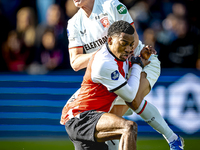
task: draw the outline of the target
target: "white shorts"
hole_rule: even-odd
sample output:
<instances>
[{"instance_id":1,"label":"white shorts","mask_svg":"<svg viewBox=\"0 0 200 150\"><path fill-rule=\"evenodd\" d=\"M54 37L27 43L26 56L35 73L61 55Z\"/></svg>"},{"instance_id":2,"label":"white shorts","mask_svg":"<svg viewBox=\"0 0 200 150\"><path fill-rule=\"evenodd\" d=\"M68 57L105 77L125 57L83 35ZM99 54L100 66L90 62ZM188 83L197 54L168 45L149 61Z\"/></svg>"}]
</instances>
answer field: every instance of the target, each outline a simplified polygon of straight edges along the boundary
<instances>
[{"instance_id":1,"label":"white shorts","mask_svg":"<svg viewBox=\"0 0 200 150\"><path fill-rule=\"evenodd\" d=\"M160 75L161 70L160 67L160 62L157 57L159 56L152 54L149 59L151 62L150 64L144 67L143 72L145 72L147 75L147 80L149 81L151 88L151 90L158 79Z\"/></svg>"}]
</instances>

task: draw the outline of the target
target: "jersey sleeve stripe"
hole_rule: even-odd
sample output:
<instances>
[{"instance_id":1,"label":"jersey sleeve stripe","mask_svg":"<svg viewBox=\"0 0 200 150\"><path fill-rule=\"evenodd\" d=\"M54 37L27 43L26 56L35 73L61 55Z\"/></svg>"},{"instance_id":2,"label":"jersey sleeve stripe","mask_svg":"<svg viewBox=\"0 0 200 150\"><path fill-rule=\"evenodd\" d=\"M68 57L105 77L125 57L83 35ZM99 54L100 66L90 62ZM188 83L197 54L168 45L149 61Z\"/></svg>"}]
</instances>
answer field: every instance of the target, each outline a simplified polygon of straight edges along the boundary
<instances>
[{"instance_id":1,"label":"jersey sleeve stripe","mask_svg":"<svg viewBox=\"0 0 200 150\"><path fill-rule=\"evenodd\" d=\"M113 89L108 92L113 92L119 89L127 84L127 81L124 82L124 83L114 89Z\"/></svg>"},{"instance_id":2,"label":"jersey sleeve stripe","mask_svg":"<svg viewBox=\"0 0 200 150\"><path fill-rule=\"evenodd\" d=\"M129 24L132 25L135 23L133 22L131 23Z\"/></svg>"},{"instance_id":3,"label":"jersey sleeve stripe","mask_svg":"<svg viewBox=\"0 0 200 150\"><path fill-rule=\"evenodd\" d=\"M69 49L79 48L83 48L83 46L78 46L76 47L72 47L68 49L71 50Z\"/></svg>"}]
</instances>

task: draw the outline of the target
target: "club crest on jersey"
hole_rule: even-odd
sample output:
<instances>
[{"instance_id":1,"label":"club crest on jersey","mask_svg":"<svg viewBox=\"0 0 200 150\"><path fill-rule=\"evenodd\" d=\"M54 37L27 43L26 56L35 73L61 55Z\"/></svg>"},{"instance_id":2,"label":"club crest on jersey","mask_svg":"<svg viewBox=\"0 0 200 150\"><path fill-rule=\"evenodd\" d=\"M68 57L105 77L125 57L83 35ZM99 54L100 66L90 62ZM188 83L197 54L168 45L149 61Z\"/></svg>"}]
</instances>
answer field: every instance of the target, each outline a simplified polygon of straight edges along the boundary
<instances>
[{"instance_id":1,"label":"club crest on jersey","mask_svg":"<svg viewBox=\"0 0 200 150\"><path fill-rule=\"evenodd\" d=\"M126 14L127 12L127 10L125 6L121 4L120 3L117 7L117 12L118 10L119 14Z\"/></svg>"},{"instance_id":2,"label":"club crest on jersey","mask_svg":"<svg viewBox=\"0 0 200 150\"><path fill-rule=\"evenodd\" d=\"M116 69L115 71L111 73L111 79L114 80L118 80L119 78L119 73Z\"/></svg>"},{"instance_id":3,"label":"club crest on jersey","mask_svg":"<svg viewBox=\"0 0 200 150\"><path fill-rule=\"evenodd\" d=\"M108 28L110 25L108 18L109 17L105 17L100 20L101 24L105 27L103 28Z\"/></svg>"}]
</instances>

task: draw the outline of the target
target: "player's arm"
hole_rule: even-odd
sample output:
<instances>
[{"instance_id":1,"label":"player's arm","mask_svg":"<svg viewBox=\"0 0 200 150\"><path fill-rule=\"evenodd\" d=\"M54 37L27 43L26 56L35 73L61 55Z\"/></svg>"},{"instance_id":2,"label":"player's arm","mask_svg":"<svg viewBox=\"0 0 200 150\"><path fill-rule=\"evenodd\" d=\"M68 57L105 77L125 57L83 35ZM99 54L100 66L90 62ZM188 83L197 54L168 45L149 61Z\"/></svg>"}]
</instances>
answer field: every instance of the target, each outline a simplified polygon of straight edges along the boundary
<instances>
[{"instance_id":1,"label":"player's arm","mask_svg":"<svg viewBox=\"0 0 200 150\"><path fill-rule=\"evenodd\" d=\"M115 61L103 61L101 65L99 65L99 61L100 60L96 59L93 61L92 70L93 70L92 73L91 78L92 76L92 81L96 83L100 83L107 87L108 91L113 92L119 96L125 101L127 102L131 102L134 100L138 90L140 81L140 75L143 67L144 67L150 63L149 61L142 58L140 59L132 59L130 60L133 64L131 68L132 69L128 80L122 76L118 69L118 66L117 66Z\"/></svg>"},{"instance_id":2,"label":"player's arm","mask_svg":"<svg viewBox=\"0 0 200 150\"><path fill-rule=\"evenodd\" d=\"M72 67L74 71L78 71L82 69L86 68L90 58L93 53L87 54L84 53L82 39L81 39L79 31L80 31L76 25L75 26L76 19L75 21L73 17L69 22L68 24L67 31L69 43L69 54L71 67Z\"/></svg>"},{"instance_id":3,"label":"player's arm","mask_svg":"<svg viewBox=\"0 0 200 150\"><path fill-rule=\"evenodd\" d=\"M70 61L71 67L72 67L74 71L78 71L87 67L87 65L91 57L94 52L93 53L85 54L83 52L83 47L73 47L75 48L70 48L69 51Z\"/></svg>"},{"instance_id":4,"label":"player's arm","mask_svg":"<svg viewBox=\"0 0 200 150\"><path fill-rule=\"evenodd\" d=\"M71 19L70 19L68 23L67 30L68 39L69 43L68 48L69 46L69 54L71 67L72 67L74 71L78 71L82 69L86 68L90 58L93 53L87 54L85 54L83 48L83 43L80 34L80 30L76 23L79 20L75 20L77 19L76 17Z\"/></svg>"},{"instance_id":5,"label":"player's arm","mask_svg":"<svg viewBox=\"0 0 200 150\"><path fill-rule=\"evenodd\" d=\"M123 83L125 84L118 87L115 89L113 89L114 93L115 93L119 96L125 101L128 102L132 102L134 100L138 90L140 81L140 76L142 69L143 68L136 64L135 63L132 67L132 71L130 76L127 82L128 83Z\"/></svg>"},{"instance_id":6,"label":"player's arm","mask_svg":"<svg viewBox=\"0 0 200 150\"><path fill-rule=\"evenodd\" d=\"M131 71L130 76L128 80L126 85L122 86L118 89L114 91L117 95L121 97L125 102L131 103L135 98L139 88L141 73L143 68L151 62L147 60L140 57L134 58L136 57L131 57L134 59L130 59L131 63L133 63L132 68L131 66Z\"/></svg>"}]
</instances>

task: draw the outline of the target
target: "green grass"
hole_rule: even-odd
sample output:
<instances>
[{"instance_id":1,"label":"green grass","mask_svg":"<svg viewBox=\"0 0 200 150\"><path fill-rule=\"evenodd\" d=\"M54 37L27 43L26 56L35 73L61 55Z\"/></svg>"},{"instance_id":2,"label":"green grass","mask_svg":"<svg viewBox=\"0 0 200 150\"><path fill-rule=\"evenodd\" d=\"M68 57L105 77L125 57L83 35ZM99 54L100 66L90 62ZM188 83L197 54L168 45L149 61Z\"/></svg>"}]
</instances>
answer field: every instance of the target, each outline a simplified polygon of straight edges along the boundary
<instances>
[{"instance_id":1,"label":"green grass","mask_svg":"<svg viewBox=\"0 0 200 150\"><path fill-rule=\"evenodd\" d=\"M6 140L2 141L1 139L0 144L0 150L74 150L74 147L72 143L68 140L36 140L18 140L10 141Z\"/></svg>"},{"instance_id":2,"label":"green grass","mask_svg":"<svg viewBox=\"0 0 200 150\"><path fill-rule=\"evenodd\" d=\"M0 150L74 150L73 144L70 141L61 139L62 140L12 140L14 141L6 140L0 140ZM150 139L144 139L138 138L137 145L137 150L169 150L169 148L167 142L163 139L154 139L148 140ZM199 143L200 145L200 138L198 139L192 139L186 138L185 141L185 149L183 150L199 150L200 148Z\"/></svg>"},{"instance_id":3,"label":"green grass","mask_svg":"<svg viewBox=\"0 0 200 150\"><path fill-rule=\"evenodd\" d=\"M167 142L163 139L158 139L150 140L144 139L146 140L138 140L137 145L137 150L169 150L169 147ZM184 141L185 145L184 150L200 150L200 145L199 147L200 142L200 138L198 139L193 139L185 138Z\"/></svg>"}]
</instances>

